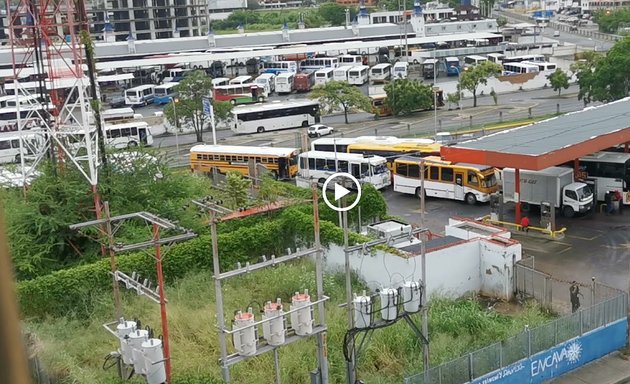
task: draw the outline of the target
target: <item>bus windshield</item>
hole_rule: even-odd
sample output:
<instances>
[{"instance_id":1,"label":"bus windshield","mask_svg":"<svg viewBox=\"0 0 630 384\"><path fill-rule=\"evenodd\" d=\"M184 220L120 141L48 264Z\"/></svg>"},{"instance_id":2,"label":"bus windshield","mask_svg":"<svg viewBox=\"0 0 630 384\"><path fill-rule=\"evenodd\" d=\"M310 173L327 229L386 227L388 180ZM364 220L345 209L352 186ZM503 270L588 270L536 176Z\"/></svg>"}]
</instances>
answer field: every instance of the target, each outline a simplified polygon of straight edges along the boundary
<instances>
[{"instance_id":1,"label":"bus windshield","mask_svg":"<svg viewBox=\"0 0 630 384\"><path fill-rule=\"evenodd\" d=\"M496 176L493 171L493 173L483 175L483 178L481 183L482 187L486 188L490 188L496 186L497 184Z\"/></svg>"},{"instance_id":2,"label":"bus windshield","mask_svg":"<svg viewBox=\"0 0 630 384\"><path fill-rule=\"evenodd\" d=\"M388 169L386 163L381 163L383 164L371 165L372 173L375 174L382 174L388 172Z\"/></svg>"}]
</instances>

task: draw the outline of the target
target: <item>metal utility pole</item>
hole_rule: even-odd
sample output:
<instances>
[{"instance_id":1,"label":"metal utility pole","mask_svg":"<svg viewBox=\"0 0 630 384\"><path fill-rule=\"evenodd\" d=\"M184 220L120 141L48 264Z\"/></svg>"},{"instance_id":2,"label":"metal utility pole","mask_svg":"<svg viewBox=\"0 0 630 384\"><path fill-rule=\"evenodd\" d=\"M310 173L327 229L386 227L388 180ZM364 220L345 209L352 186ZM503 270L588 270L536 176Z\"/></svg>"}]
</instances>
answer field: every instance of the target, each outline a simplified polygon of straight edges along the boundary
<instances>
[{"instance_id":1,"label":"metal utility pole","mask_svg":"<svg viewBox=\"0 0 630 384\"><path fill-rule=\"evenodd\" d=\"M349 245L349 233L347 211L341 212L342 216L343 235L344 243L345 265L346 299L346 304L348 325L348 329L354 328L353 313L353 300L351 278L351 271ZM350 353L350 359L346 363L347 373L346 375L348 384L354 384L356 380L356 359L354 347L353 347ZM341 206L345 208L346 204L346 199L344 196L341 201Z\"/></svg>"},{"instance_id":2,"label":"metal utility pole","mask_svg":"<svg viewBox=\"0 0 630 384\"><path fill-rule=\"evenodd\" d=\"M422 270L421 275L422 283L424 286L424 293L421 299L422 323L422 334L425 340L423 344L423 360L424 380L426 383L428 379L429 359L429 352L428 317L427 297L428 295L426 263L426 246L427 236L424 232L421 244L421 266ZM425 180L426 164L424 159L422 159L420 172L421 182L421 202L421 228L426 229L425 214L425 199L426 195L425 190Z\"/></svg>"},{"instance_id":3,"label":"metal utility pole","mask_svg":"<svg viewBox=\"0 0 630 384\"><path fill-rule=\"evenodd\" d=\"M318 305L318 315L320 324L326 328L324 302L322 301L324 297L323 278L323 254L320 237L319 205L317 184L313 182L312 187L313 208L314 230L314 245L316 252L316 276L317 300L321 301ZM326 333L322 332L317 335L318 353L318 362L321 380L321 384L328 384L329 376L328 372L327 351L327 346Z\"/></svg>"},{"instance_id":4,"label":"metal utility pole","mask_svg":"<svg viewBox=\"0 0 630 384\"><path fill-rule=\"evenodd\" d=\"M434 48L433 52L434 66L434 80L433 85L434 107L434 127L435 137L433 138L437 139L438 128L437 119L437 84L436 86L437 79L438 67L438 63L436 59L436 51Z\"/></svg>"},{"instance_id":5,"label":"metal utility pole","mask_svg":"<svg viewBox=\"0 0 630 384\"><path fill-rule=\"evenodd\" d=\"M224 331L225 327L224 312L222 294L221 282L218 277L220 274L220 265L218 249L218 245L216 223L216 212L211 209L211 219L210 217L211 233L212 251L214 280L216 301L217 319L219 330L219 336L221 359L221 372L223 380L229 383L230 381L230 373L229 368L227 365L227 351L226 336Z\"/></svg>"},{"instance_id":6,"label":"metal utility pole","mask_svg":"<svg viewBox=\"0 0 630 384\"><path fill-rule=\"evenodd\" d=\"M166 382L170 384L171 370L171 365L166 302L162 265L163 255L161 245L170 245L196 237L196 234L169 221L148 212L141 212L111 217L108 202L104 202L104 210L105 218L71 225L69 229L78 230L89 227L94 227L106 236L105 248L109 250L111 271L113 278L113 287L115 306L115 322L103 325L116 336L116 332L110 330L109 326L121 322L123 318L119 282L124 282L128 288L135 288L139 293L143 292L146 297L160 304L164 364L166 375ZM158 290L157 294L144 284L139 282L140 277L133 273L132 278L118 270L116 264L116 254L120 252L143 250L151 247L155 248L156 271L158 282ZM114 239L116 232L122 227L124 223L131 220L139 220L152 226L152 234L150 239L132 244L117 244ZM161 237L160 230L166 230L177 233L166 237Z\"/></svg>"}]
</instances>

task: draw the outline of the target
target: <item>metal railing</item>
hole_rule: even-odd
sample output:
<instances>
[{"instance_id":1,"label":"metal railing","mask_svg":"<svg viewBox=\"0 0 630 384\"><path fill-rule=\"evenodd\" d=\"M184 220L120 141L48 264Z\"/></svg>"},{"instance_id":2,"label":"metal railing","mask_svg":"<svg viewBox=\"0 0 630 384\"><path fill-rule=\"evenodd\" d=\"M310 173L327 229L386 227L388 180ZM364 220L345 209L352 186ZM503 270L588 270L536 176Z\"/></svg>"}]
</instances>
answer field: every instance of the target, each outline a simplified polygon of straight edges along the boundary
<instances>
[{"instance_id":1,"label":"metal railing","mask_svg":"<svg viewBox=\"0 0 630 384\"><path fill-rule=\"evenodd\" d=\"M405 378L404 384L463 384L549 349L559 344L626 317L628 304L626 293L595 282L579 285L589 289L584 289L584 303L578 311L572 313L570 305L565 305L569 298L569 287L571 283L554 278L548 274L535 270L533 258L517 263L516 271L516 289L519 294L536 299L542 304L562 309L565 314L568 309L568 314L547 323L531 329L526 327L521 333L467 354L420 373ZM554 289L566 295L566 300L560 295L554 295Z\"/></svg>"}]
</instances>

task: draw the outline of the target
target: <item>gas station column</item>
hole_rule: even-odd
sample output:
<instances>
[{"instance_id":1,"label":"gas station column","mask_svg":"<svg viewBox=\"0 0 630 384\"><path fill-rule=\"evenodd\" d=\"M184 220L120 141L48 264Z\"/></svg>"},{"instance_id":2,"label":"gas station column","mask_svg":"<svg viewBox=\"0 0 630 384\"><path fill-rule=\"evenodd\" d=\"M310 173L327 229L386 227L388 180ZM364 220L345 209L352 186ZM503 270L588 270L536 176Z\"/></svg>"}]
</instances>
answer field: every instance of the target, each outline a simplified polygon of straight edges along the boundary
<instances>
[{"instance_id":1,"label":"gas station column","mask_svg":"<svg viewBox=\"0 0 630 384\"><path fill-rule=\"evenodd\" d=\"M515 169L514 177L515 187L515 222L516 224L520 224L521 220L521 213L520 190L520 169L516 168Z\"/></svg>"}]
</instances>

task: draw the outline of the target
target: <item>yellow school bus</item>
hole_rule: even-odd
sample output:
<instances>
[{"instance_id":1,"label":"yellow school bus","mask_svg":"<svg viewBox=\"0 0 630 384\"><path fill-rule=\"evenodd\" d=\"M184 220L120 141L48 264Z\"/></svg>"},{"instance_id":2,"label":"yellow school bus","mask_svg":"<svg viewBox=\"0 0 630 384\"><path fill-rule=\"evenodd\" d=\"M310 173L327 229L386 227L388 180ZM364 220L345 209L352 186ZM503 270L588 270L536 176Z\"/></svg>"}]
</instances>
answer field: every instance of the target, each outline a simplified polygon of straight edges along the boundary
<instances>
[{"instance_id":1,"label":"yellow school bus","mask_svg":"<svg viewBox=\"0 0 630 384\"><path fill-rule=\"evenodd\" d=\"M244 175L249 175L251 162L262 165L270 171L276 179L289 179L294 177L297 173L297 157L300 151L295 148L265 147L218 145L196 145L191 148L190 153L190 167L193 172L210 173L214 169L221 173L232 171L238 172Z\"/></svg>"}]
</instances>

